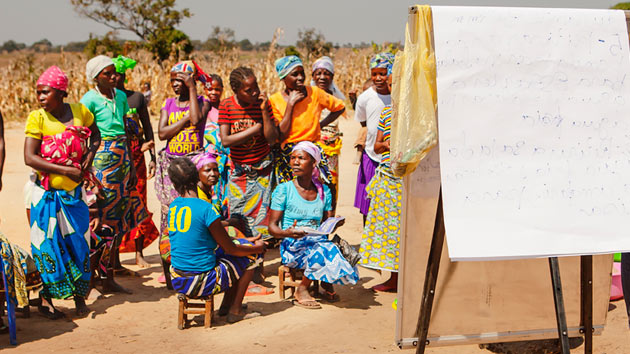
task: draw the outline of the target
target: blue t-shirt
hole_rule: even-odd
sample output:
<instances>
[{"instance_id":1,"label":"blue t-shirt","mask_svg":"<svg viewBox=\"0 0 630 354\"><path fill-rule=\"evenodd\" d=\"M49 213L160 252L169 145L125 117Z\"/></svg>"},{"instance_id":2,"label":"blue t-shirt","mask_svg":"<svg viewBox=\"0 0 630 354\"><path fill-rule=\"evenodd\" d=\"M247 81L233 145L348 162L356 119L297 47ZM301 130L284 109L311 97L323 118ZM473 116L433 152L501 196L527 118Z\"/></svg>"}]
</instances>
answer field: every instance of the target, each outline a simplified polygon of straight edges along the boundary
<instances>
[{"instance_id":1,"label":"blue t-shirt","mask_svg":"<svg viewBox=\"0 0 630 354\"><path fill-rule=\"evenodd\" d=\"M295 186L293 181L288 181L277 186L272 195L271 209L278 211L283 211L283 216L281 228L286 229L292 226L294 221L297 220L296 226L306 226L314 228L318 228L325 212L332 210L332 197L328 186L323 185L324 195L324 201L318 195L316 199L312 201L308 201L301 197Z\"/></svg>"},{"instance_id":2,"label":"blue t-shirt","mask_svg":"<svg viewBox=\"0 0 630 354\"><path fill-rule=\"evenodd\" d=\"M211 224L220 217L211 204L200 199L194 198L186 198L178 197L169 206L168 222L169 235L171 247L171 263L173 267L179 270L191 272L207 272L215 267L216 260L215 251L218 246L215 240L208 229Z\"/></svg>"}]
</instances>

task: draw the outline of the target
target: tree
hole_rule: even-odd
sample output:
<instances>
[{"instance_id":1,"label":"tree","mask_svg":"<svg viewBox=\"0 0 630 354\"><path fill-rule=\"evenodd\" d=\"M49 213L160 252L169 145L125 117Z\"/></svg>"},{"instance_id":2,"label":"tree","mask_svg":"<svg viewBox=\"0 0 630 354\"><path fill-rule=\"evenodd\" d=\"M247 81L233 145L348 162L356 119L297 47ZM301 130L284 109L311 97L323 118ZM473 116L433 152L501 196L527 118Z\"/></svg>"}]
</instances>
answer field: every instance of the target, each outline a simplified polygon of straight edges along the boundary
<instances>
[{"instance_id":1,"label":"tree","mask_svg":"<svg viewBox=\"0 0 630 354\"><path fill-rule=\"evenodd\" d=\"M7 40L9 41L4 42L2 46L0 47L0 51L6 51L10 53L11 52L19 50L26 48L26 45L23 43L19 43L12 40Z\"/></svg>"},{"instance_id":2,"label":"tree","mask_svg":"<svg viewBox=\"0 0 630 354\"><path fill-rule=\"evenodd\" d=\"M114 30L122 30L132 32L146 42L146 46L160 61L168 58L172 50L188 49L192 52L192 46L187 35L175 28L183 19L191 17L191 12L186 8L181 10L174 10L176 0L71 0L76 12L84 16L102 24Z\"/></svg>"},{"instance_id":3,"label":"tree","mask_svg":"<svg viewBox=\"0 0 630 354\"><path fill-rule=\"evenodd\" d=\"M250 51L254 49L254 45L247 39L244 39L238 42L238 44L239 48L244 51Z\"/></svg>"},{"instance_id":4,"label":"tree","mask_svg":"<svg viewBox=\"0 0 630 354\"><path fill-rule=\"evenodd\" d=\"M123 50L121 42L123 42L117 38L113 32L108 32L103 38L95 37L91 34L87 42L84 47L84 51L89 57L101 54L108 55L113 57L117 56L122 53Z\"/></svg>"},{"instance_id":5,"label":"tree","mask_svg":"<svg viewBox=\"0 0 630 354\"><path fill-rule=\"evenodd\" d=\"M217 52L228 50L233 48L236 46L235 37L235 33L233 29L227 28L222 28L218 26L214 26L212 30L210 35L206 41L204 46L206 50L209 50Z\"/></svg>"},{"instance_id":6,"label":"tree","mask_svg":"<svg viewBox=\"0 0 630 354\"><path fill-rule=\"evenodd\" d=\"M611 9L626 10L630 10L630 2L625 2L621 3L618 3L615 5L611 7Z\"/></svg>"},{"instance_id":7,"label":"tree","mask_svg":"<svg viewBox=\"0 0 630 354\"><path fill-rule=\"evenodd\" d=\"M313 28L306 29L302 29L298 31L298 41L296 42L296 46L305 50L307 57L307 61L312 56L319 56L328 55L332 48L332 43L324 41L326 40L322 33Z\"/></svg>"},{"instance_id":8,"label":"tree","mask_svg":"<svg viewBox=\"0 0 630 354\"><path fill-rule=\"evenodd\" d=\"M51 42L47 39L43 39L33 43L30 47L37 52L47 52L51 50L53 46Z\"/></svg>"}]
</instances>

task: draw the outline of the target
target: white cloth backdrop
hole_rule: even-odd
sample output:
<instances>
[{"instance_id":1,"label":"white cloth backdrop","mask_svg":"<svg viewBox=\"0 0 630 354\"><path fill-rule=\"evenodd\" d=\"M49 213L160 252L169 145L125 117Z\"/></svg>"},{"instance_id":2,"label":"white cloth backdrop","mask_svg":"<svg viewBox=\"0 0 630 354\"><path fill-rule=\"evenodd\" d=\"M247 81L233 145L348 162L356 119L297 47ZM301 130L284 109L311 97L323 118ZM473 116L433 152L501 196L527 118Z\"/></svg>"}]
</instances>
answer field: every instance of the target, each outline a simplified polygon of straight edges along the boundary
<instances>
[{"instance_id":1,"label":"white cloth backdrop","mask_svg":"<svg viewBox=\"0 0 630 354\"><path fill-rule=\"evenodd\" d=\"M607 253L630 250L630 61L625 17L622 11L518 8L437 7L433 8L437 75L441 177L443 189L445 223L449 252L452 260L483 260Z\"/></svg>"}]
</instances>

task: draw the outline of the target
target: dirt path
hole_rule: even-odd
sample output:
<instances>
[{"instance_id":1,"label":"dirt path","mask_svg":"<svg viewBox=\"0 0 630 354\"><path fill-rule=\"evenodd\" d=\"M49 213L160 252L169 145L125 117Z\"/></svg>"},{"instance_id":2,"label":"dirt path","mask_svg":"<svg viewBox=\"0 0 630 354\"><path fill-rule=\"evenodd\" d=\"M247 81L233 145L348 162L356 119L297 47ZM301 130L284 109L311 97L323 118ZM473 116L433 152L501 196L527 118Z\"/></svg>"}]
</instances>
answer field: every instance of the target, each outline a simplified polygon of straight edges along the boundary
<instances>
[{"instance_id":1,"label":"dirt path","mask_svg":"<svg viewBox=\"0 0 630 354\"><path fill-rule=\"evenodd\" d=\"M140 269L132 265L130 254L123 255L123 264L140 273L140 277L121 279L122 285L133 290L131 295L109 295L89 303L92 313L86 318L51 321L39 316L34 308L30 319L18 318L18 347L8 346L8 336L0 335L0 349L8 353L19 352L40 353L44 352L139 353L183 352L246 353L379 353L401 352L394 344L395 312L391 306L396 294L376 294L368 289L383 280L378 273L361 268L361 283L351 287L336 287L343 301L333 304L323 304L323 309L313 311L295 307L288 301L281 301L277 294L245 298L251 309L262 312L262 317L229 325L221 318L214 321L211 329L205 329L200 325L181 331L176 328L177 302L174 294L156 281L161 272L157 243L153 243L145 250L152 268ZM21 127L7 130L7 159L0 198L0 228L10 239L30 251L29 231L22 200L22 188L30 170L24 166L22 154L23 134ZM338 213L348 218L346 224L340 231L340 235L356 246L361 240L361 219L357 210L352 207L357 166L353 164L354 152L351 145L356 136L358 124L350 120L342 120L340 126L345 135L340 164L342 168ZM603 335L595 338L595 353L619 353L630 352L630 345L623 301L614 303L617 307L609 312L608 323ZM267 252L265 266L268 286L277 287L278 249ZM477 345L429 349L426 353L485 353ZM159 207L151 180L149 184L149 207L154 213L154 222L159 223ZM72 318L73 301L56 301L57 306ZM572 352L584 352L581 347ZM215 301L219 302L222 296L216 296Z\"/></svg>"}]
</instances>

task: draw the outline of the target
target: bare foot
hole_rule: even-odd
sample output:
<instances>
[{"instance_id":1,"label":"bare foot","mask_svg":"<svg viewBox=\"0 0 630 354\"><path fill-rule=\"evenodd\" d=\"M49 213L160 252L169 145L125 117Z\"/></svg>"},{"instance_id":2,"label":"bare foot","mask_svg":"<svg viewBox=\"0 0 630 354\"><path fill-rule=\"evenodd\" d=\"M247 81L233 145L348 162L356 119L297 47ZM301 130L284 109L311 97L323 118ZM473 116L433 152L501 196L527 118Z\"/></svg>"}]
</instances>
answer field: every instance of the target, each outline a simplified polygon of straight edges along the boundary
<instances>
[{"instance_id":1,"label":"bare foot","mask_svg":"<svg viewBox=\"0 0 630 354\"><path fill-rule=\"evenodd\" d=\"M89 293L87 297L88 300L95 300L99 298L102 294L96 288L92 288Z\"/></svg>"},{"instance_id":2,"label":"bare foot","mask_svg":"<svg viewBox=\"0 0 630 354\"><path fill-rule=\"evenodd\" d=\"M117 283L112 279L107 279L103 284L103 291L106 293L121 293L132 294L132 291L123 287Z\"/></svg>"},{"instance_id":3,"label":"bare foot","mask_svg":"<svg viewBox=\"0 0 630 354\"><path fill-rule=\"evenodd\" d=\"M136 253L136 263L139 267L144 268L149 268L150 266L150 264L146 261L141 253L137 252Z\"/></svg>"},{"instance_id":4,"label":"bare foot","mask_svg":"<svg viewBox=\"0 0 630 354\"><path fill-rule=\"evenodd\" d=\"M124 267L121 266L114 269L114 274L118 276L138 276L140 275L136 272Z\"/></svg>"},{"instance_id":5,"label":"bare foot","mask_svg":"<svg viewBox=\"0 0 630 354\"><path fill-rule=\"evenodd\" d=\"M87 306L83 297L75 296L74 299L75 305L75 309L77 316L83 316L87 315L91 311Z\"/></svg>"}]
</instances>

